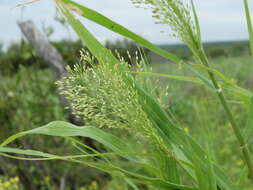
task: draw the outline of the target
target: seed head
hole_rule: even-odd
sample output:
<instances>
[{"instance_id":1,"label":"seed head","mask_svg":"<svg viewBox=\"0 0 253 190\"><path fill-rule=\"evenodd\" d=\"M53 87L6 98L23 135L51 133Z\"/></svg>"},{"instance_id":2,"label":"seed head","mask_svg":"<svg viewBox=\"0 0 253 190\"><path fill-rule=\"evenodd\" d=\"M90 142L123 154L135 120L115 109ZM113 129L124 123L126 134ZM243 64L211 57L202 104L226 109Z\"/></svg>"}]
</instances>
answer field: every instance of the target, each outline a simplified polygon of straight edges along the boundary
<instances>
[{"instance_id":1,"label":"seed head","mask_svg":"<svg viewBox=\"0 0 253 190\"><path fill-rule=\"evenodd\" d=\"M139 101L140 99L139 95L134 85L129 85L129 81L125 79L130 76L129 64L122 62L114 65L102 60L97 63L95 62L93 57L87 52L81 52L81 60L79 64L75 65L74 69L72 70L68 67L68 75L63 80L58 82L60 89L67 99L71 102L70 107L77 112L74 113L79 117L85 120L86 124L101 127L124 129L133 134L137 134L139 137L147 139L158 147L163 148L164 144L156 131Z\"/></svg>"},{"instance_id":2,"label":"seed head","mask_svg":"<svg viewBox=\"0 0 253 190\"><path fill-rule=\"evenodd\" d=\"M153 16L157 21L156 23L161 24L168 24L172 30L173 32L172 36L179 39L180 40L188 45L188 46L193 47L197 45L198 34L196 24L192 19L192 8L187 0L132 0L133 4L134 4L138 7L145 5L142 7L147 8L152 10Z\"/></svg>"}]
</instances>

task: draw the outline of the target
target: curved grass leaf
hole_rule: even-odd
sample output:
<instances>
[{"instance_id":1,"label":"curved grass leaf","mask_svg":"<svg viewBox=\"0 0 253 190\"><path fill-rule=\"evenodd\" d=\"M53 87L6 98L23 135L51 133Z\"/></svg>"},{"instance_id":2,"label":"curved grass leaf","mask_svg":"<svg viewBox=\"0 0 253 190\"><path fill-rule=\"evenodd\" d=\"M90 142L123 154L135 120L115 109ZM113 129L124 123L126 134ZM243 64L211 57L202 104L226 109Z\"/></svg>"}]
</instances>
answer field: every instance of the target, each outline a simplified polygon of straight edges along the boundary
<instances>
[{"instance_id":1,"label":"curved grass leaf","mask_svg":"<svg viewBox=\"0 0 253 190\"><path fill-rule=\"evenodd\" d=\"M211 85L211 81L199 73L196 73L196 70L191 70L199 77L192 77L176 75L164 74L164 73L144 72L140 72L132 71L129 73L136 74L145 76L160 77L165 78L178 80L180 81L189 82L200 85L204 85L208 87L210 88L208 89L214 90L214 88L212 84ZM218 84L222 86L222 88L233 93L239 97L244 103L247 107L249 105L251 97L253 94L249 91L234 84L233 83L233 86L231 82L228 83L227 81L223 82L222 81ZM189 68L190 70L192 69L190 68Z\"/></svg>"},{"instance_id":2,"label":"curved grass leaf","mask_svg":"<svg viewBox=\"0 0 253 190\"><path fill-rule=\"evenodd\" d=\"M95 140L99 142L108 148L116 152L122 153L123 152L128 152L126 153L134 152L133 149L118 138L95 127L89 126L82 127L78 127L72 124L62 121L54 121L44 126L27 131L19 133L10 137L3 142L0 146L1 147L5 146L10 143L16 139L26 135L39 134L52 136L65 137L71 137L76 136L87 137ZM132 157L125 155L126 159L137 161L137 158Z\"/></svg>"},{"instance_id":3,"label":"curved grass leaf","mask_svg":"<svg viewBox=\"0 0 253 190\"><path fill-rule=\"evenodd\" d=\"M0 147L0 155L12 158L24 160L62 160L79 163L104 171L111 174L113 172L119 172L125 175L129 178L140 183L149 185L164 189L177 190L199 190L196 188L190 187L182 185L171 183L158 178L154 178L141 175L137 173L128 171L112 165L95 162L84 161L80 160L76 160L76 158L88 157L95 156L101 156L96 154L94 155L78 155L64 156L60 156L32 150L25 150L13 148L4 147ZM41 157L43 158L27 158L12 156L5 153L11 153L27 155L32 156ZM102 152L101 155L103 155Z\"/></svg>"},{"instance_id":4,"label":"curved grass leaf","mask_svg":"<svg viewBox=\"0 0 253 190\"><path fill-rule=\"evenodd\" d=\"M119 24L115 22L101 14L95 11L77 3L70 0L58 0L62 3L64 3L65 7L66 8L70 10L74 11L85 18L90 20L112 31L130 39L138 43L156 53L176 63L179 63L183 61L180 58L175 55L164 50L153 44L142 37L138 35Z\"/></svg>"},{"instance_id":5,"label":"curved grass leaf","mask_svg":"<svg viewBox=\"0 0 253 190\"><path fill-rule=\"evenodd\" d=\"M173 190L199 190L198 188L190 187L173 183L168 182L158 178L155 178L149 177L125 170L115 166L106 164L98 163L91 163L92 166L107 172L117 171L122 173L134 181L136 181L143 184L147 184L150 185L164 189Z\"/></svg>"},{"instance_id":6,"label":"curved grass leaf","mask_svg":"<svg viewBox=\"0 0 253 190\"><path fill-rule=\"evenodd\" d=\"M115 155L124 157L125 155L130 156L137 156L135 155L142 156L153 156L149 154L143 154L124 152L109 152L103 153L89 154L71 155L63 156L65 155L57 155L46 153L40 151L27 149L23 149L4 147L0 147L0 156L1 154L4 156L17 159L24 160L35 160L39 161L46 160L62 160L77 159L81 158L100 157L104 157L115 156ZM13 156L8 154L18 154L32 156L34 157L27 157Z\"/></svg>"},{"instance_id":7,"label":"curved grass leaf","mask_svg":"<svg viewBox=\"0 0 253 190\"><path fill-rule=\"evenodd\" d=\"M134 74L138 74L148 76L161 77L165 78L178 80L182 81L195 83L198 84L203 84L200 79L193 77L182 76L176 75L172 75L160 73L148 72L141 72L131 71L130 73Z\"/></svg>"},{"instance_id":8,"label":"curved grass leaf","mask_svg":"<svg viewBox=\"0 0 253 190\"><path fill-rule=\"evenodd\" d=\"M81 22L74 17L72 13L67 10L62 4L57 1L57 5L60 10L67 20L68 22L77 34L84 45L86 45L93 55L99 60L103 59L104 61L108 61L109 63L114 64L118 63L118 60L113 56L111 52L102 45L86 28Z\"/></svg>"},{"instance_id":9,"label":"curved grass leaf","mask_svg":"<svg viewBox=\"0 0 253 190\"><path fill-rule=\"evenodd\" d=\"M244 5L246 18L248 30L249 38L250 42L250 46L252 59L253 59L253 31L251 19L249 6L248 4L248 0L244 0Z\"/></svg>"},{"instance_id":10,"label":"curved grass leaf","mask_svg":"<svg viewBox=\"0 0 253 190\"><path fill-rule=\"evenodd\" d=\"M10 153L19 154L32 156L41 157L48 158L57 157L57 156L52 154L44 153L40 151L30 150L25 150L14 148L4 147L0 147L0 153Z\"/></svg>"},{"instance_id":11,"label":"curved grass leaf","mask_svg":"<svg viewBox=\"0 0 253 190\"><path fill-rule=\"evenodd\" d=\"M203 70L208 71L212 73L218 77L225 83L231 85L235 85L235 81L233 79L229 78L228 78L220 72L218 70L211 68L208 67L202 64L189 64L193 67L195 67Z\"/></svg>"}]
</instances>

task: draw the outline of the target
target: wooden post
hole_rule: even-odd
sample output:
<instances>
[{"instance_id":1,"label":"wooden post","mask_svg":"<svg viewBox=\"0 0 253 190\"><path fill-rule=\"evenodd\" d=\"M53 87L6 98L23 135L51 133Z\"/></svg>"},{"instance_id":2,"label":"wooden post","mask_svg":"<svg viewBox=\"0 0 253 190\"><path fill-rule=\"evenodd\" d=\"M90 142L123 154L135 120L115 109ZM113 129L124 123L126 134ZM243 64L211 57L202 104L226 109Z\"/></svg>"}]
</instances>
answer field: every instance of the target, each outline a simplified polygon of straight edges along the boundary
<instances>
[{"instance_id":1,"label":"wooden post","mask_svg":"<svg viewBox=\"0 0 253 190\"><path fill-rule=\"evenodd\" d=\"M33 21L29 20L27 21L18 21L17 23L21 30L23 34L31 45L36 51L49 65L54 71L56 76L56 80L62 80L63 78L66 74L66 70L65 68L67 64L64 62L62 57L55 47L52 46L48 40L45 35L42 34L33 22ZM83 125L83 122L76 118L73 114L76 111L72 110L70 112L69 121L74 124L79 125ZM60 95L60 92L59 95L61 102L64 107L68 106L68 102L64 96Z\"/></svg>"}]
</instances>

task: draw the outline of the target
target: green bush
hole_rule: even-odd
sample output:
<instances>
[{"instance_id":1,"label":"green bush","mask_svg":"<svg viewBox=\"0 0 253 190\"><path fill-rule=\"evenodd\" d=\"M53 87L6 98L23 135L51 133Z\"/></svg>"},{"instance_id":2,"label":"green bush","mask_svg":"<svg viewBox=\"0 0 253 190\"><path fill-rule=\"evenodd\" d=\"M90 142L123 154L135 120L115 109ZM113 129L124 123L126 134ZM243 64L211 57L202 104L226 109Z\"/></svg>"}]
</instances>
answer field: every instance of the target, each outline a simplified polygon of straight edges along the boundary
<instances>
[{"instance_id":1,"label":"green bush","mask_svg":"<svg viewBox=\"0 0 253 190\"><path fill-rule=\"evenodd\" d=\"M3 139L7 137L15 131L20 131L32 129L39 125L42 125L52 120L66 120L68 117L67 112L60 103L59 98L54 81L54 77L52 73L49 69L43 69L38 65L34 65L27 67L19 65L15 73L11 75L2 75L0 83L0 121L1 125L0 130L0 139ZM81 168L74 165L65 166L65 163L53 161L47 163L43 162L34 162L26 163L23 161L16 161L0 158L0 171L2 171L5 176L11 176L15 175L19 177L21 185L26 189L58 189L61 183L61 180L64 180L65 188L70 188L79 187L87 183L91 180L97 178L98 173L90 169ZM71 144L63 139L41 138L35 138L31 136L15 143L16 145L27 149L40 148L46 150L46 147L50 147L51 151L60 153L72 151L72 148L70 151ZM75 176L78 172L82 173L84 170L89 171L85 179L80 177L76 178ZM35 168L40 168L39 170Z\"/></svg>"}]
</instances>

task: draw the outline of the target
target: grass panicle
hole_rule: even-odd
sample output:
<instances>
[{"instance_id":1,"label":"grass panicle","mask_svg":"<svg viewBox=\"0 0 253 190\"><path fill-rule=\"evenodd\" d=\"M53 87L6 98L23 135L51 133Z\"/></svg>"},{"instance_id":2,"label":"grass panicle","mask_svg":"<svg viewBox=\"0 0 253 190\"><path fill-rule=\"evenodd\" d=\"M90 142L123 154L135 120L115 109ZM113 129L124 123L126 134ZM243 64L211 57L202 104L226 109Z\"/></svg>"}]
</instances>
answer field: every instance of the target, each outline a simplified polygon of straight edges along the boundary
<instances>
[{"instance_id":1,"label":"grass panicle","mask_svg":"<svg viewBox=\"0 0 253 190\"><path fill-rule=\"evenodd\" d=\"M156 23L159 24L164 24L169 25L173 32L172 36L179 39L180 40L186 44L193 50L198 50L199 46L198 40L199 36L198 31L198 27L197 25L192 18L192 12L193 8L190 3L189 1L181 0L132 0L133 4L137 6L142 6L147 7L152 10L153 16L157 21Z\"/></svg>"},{"instance_id":2,"label":"grass panicle","mask_svg":"<svg viewBox=\"0 0 253 190\"><path fill-rule=\"evenodd\" d=\"M81 60L79 64L75 65L74 69L72 70L68 67L68 75L63 80L58 83L63 95L71 102L71 108L76 111L76 115L85 120L86 124L94 126L110 128L115 128L127 130L133 133L137 132L140 136L144 136L159 144L159 146L163 146L161 139L156 133L149 119L147 114L143 111L142 106L139 102L139 95L134 87L129 85L124 78L130 73L129 65L122 61L120 64L112 65L106 61L100 62L97 65L94 61L94 57L87 52L81 51ZM143 67L136 67L141 70Z\"/></svg>"}]
</instances>

